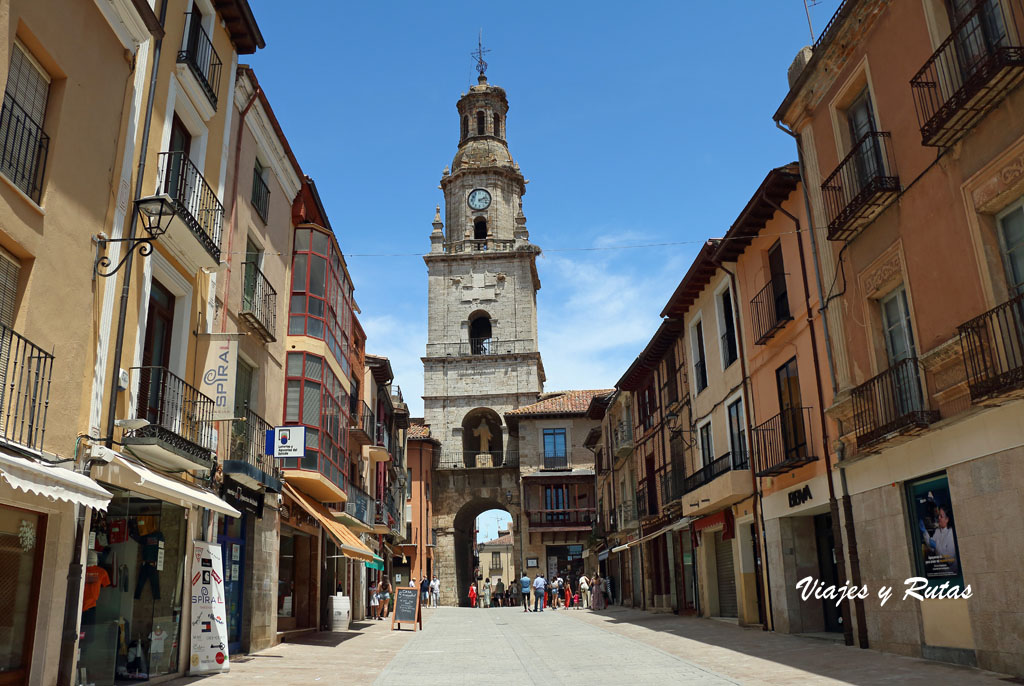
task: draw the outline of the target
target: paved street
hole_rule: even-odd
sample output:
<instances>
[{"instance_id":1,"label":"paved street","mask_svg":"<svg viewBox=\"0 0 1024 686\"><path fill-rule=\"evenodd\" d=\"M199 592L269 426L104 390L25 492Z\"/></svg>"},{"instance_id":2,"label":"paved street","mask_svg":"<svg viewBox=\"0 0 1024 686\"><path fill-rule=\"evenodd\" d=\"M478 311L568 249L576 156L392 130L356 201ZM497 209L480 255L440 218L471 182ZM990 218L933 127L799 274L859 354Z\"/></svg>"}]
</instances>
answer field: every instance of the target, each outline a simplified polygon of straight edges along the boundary
<instances>
[{"instance_id":1,"label":"paved street","mask_svg":"<svg viewBox=\"0 0 1024 686\"><path fill-rule=\"evenodd\" d=\"M283 644L255 656L241 657L228 674L174 681L174 685L194 683L209 686L236 684L414 684L422 686L437 684L589 684L789 684L804 686L808 684L954 684L966 686L1006 684L998 675L944 664L849 648L820 640L743 629L727 623L618 609L600 613L550 610L540 614L524 614L518 609L475 610L444 608L426 611L424 631L389 632L386 622L361 622L354 631L338 634L319 634L300 643Z\"/></svg>"}]
</instances>

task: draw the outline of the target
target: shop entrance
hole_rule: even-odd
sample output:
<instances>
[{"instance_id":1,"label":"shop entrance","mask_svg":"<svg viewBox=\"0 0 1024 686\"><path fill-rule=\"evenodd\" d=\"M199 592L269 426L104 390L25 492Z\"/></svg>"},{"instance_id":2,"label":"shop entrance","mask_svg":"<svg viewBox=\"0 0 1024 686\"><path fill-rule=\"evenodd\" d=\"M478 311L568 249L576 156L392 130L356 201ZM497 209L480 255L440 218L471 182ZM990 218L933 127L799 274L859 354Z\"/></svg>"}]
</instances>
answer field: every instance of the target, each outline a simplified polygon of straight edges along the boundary
<instances>
[{"instance_id":1,"label":"shop entrance","mask_svg":"<svg viewBox=\"0 0 1024 686\"><path fill-rule=\"evenodd\" d=\"M575 585L575 579L582 575L584 569L582 553L583 553L583 545L565 545L555 546L547 545L546 550L546 573L549 579L554 579L558 577L573 579ZM606 572L602 572L602 577L607 576Z\"/></svg>"},{"instance_id":2,"label":"shop entrance","mask_svg":"<svg viewBox=\"0 0 1024 686\"><path fill-rule=\"evenodd\" d=\"M220 517L218 541L222 548L223 569L225 582L225 602L227 617L229 651L232 656L241 652L243 617L245 537L246 516L240 518Z\"/></svg>"},{"instance_id":3,"label":"shop entrance","mask_svg":"<svg viewBox=\"0 0 1024 686\"><path fill-rule=\"evenodd\" d=\"M833 585L838 583L838 571L835 559L835 544L832 526L831 514L827 513L814 516L814 522L819 573L819 578L825 586ZM842 632L842 625L841 610L834 602L822 600L825 630L831 632Z\"/></svg>"},{"instance_id":4,"label":"shop entrance","mask_svg":"<svg viewBox=\"0 0 1024 686\"><path fill-rule=\"evenodd\" d=\"M723 535L721 531L715 531L714 536L715 564L717 573L719 610L718 616L725 617L738 617L738 607L735 580L735 568L732 543L731 539L723 540Z\"/></svg>"}]
</instances>

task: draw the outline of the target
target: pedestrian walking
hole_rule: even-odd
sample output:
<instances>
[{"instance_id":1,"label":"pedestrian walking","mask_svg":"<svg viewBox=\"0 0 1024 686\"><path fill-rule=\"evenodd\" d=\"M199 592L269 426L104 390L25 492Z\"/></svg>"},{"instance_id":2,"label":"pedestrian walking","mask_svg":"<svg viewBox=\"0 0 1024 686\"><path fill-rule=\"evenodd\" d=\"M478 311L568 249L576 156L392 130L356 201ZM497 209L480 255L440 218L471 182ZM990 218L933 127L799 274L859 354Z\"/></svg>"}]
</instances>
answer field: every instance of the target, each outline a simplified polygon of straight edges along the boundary
<instances>
[{"instance_id":1,"label":"pedestrian walking","mask_svg":"<svg viewBox=\"0 0 1024 686\"><path fill-rule=\"evenodd\" d=\"M385 619L389 612L392 587L389 579L385 577L381 582L379 588L379 602L378 615L377 619L381 620Z\"/></svg>"},{"instance_id":2,"label":"pedestrian walking","mask_svg":"<svg viewBox=\"0 0 1024 686\"><path fill-rule=\"evenodd\" d=\"M529 606L531 582L525 571L522 575L520 579L520 589L522 597L522 603L524 612L530 612Z\"/></svg>"},{"instance_id":3,"label":"pedestrian walking","mask_svg":"<svg viewBox=\"0 0 1024 686\"><path fill-rule=\"evenodd\" d=\"M436 575L435 574L430 582L430 606L434 608L438 607L440 583Z\"/></svg>"},{"instance_id":4,"label":"pedestrian walking","mask_svg":"<svg viewBox=\"0 0 1024 686\"><path fill-rule=\"evenodd\" d=\"M542 574L538 573L532 584L534 592L534 604L533 611L535 612L543 610L545 586L545 582Z\"/></svg>"},{"instance_id":5,"label":"pedestrian walking","mask_svg":"<svg viewBox=\"0 0 1024 686\"><path fill-rule=\"evenodd\" d=\"M572 589L568 579L566 579L564 585L564 608L562 609L568 610L571 604L572 594Z\"/></svg>"},{"instance_id":6,"label":"pedestrian walking","mask_svg":"<svg viewBox=\"0 0 1024 686\"><path fill-rule=\"evenodd\" d=\"M483 588L482 600L481 605L484 608L491 608L492 592L492 588L489 576L485 581Z\"/></svg>"},{"instance_id":7,"label":"pedestrian walking","mask_svg":"<svg viewBox=\"0 0 1024 686\"><path fill-rule=\"evenodd\" d=\"M430 581L425 575L420 583L421 603L424 607L429 603Z\"/></svg>"},{"instance_id":8,"label":"pedestrian walking","mask_svg":"<svg viewBox=\"0 0 1024 686\"><path fill-rule=\"evenodd\" d=\"M500 577L498 577L494 589L494 597L497 599L496 606L500 607L505 604L506 597L505 592L506 591L505 586Z\"/></svg>"},{"instance_id":9,"label":"pedestrian walking","mask_svg":"<svg viewBox=\"0 0 1024 686\"><path fill-rule=\"evenodd\" d=\"M599 574L595 573L593 577L593 581L591 585L591 609L596 611L603 610L603 595L604 589L603 582Z\"/></svg>"},{"instance_id":10,"label":"pedestrian walking","mask_svg":"<svg viewBox=\"0 0 1024 686\"><path fill-rule=\"evenodd\" d=\"M369 615L371 619L376 619L379 612L379 583L375 583L370 586L370 611Z\"/></svg>"},{"instance_id":11,"label":"pedestrian walking","mask_svg":"<svg viewBox=\"0 0 1024 686\"><path fill-rule=\"evenodd\" d=\"M477 591L475 581L470 586L469 591L469 595L470 607L475 608L477 607Z\"/></svg>"},{"instance_id":12,"label":"pedestrian walking","mask_svg":"<svg viewBox=\"0 0 1024 686\"><path fill-rule=\"evenodd\" d=\"M590 582L587 576L585 574L580 577L579 587L581 602L580 608L588 608L590 605Z\"/></svg>"}]
</instances>

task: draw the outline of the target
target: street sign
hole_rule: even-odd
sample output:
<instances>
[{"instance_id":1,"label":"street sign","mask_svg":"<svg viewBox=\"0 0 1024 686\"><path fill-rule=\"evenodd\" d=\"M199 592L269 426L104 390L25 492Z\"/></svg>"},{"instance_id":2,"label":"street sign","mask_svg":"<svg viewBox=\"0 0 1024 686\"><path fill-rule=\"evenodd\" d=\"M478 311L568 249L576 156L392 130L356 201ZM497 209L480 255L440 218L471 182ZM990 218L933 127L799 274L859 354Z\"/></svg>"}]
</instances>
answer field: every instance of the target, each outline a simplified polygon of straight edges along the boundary
<instances>
[{"instance_id":1,"label":"street sign","mask_svg":"<svg viewBox=\"0 0 1024 686\"><path fill-rule=\"evenodd\" d=\"M305 427L287 426L289 427L276 427L274 430L273 453L275 458L280 458L303 457L305 450Z\"/></svg>"}]
</instances>

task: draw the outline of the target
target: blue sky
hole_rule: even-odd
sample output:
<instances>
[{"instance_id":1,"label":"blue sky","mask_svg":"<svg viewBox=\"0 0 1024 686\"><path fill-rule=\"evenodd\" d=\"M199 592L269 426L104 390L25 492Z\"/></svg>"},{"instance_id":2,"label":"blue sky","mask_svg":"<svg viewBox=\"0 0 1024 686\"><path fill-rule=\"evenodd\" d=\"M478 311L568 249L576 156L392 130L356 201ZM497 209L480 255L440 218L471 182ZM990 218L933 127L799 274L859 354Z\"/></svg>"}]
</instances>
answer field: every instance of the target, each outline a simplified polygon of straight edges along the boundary
<instances>
[{"instance_id":1,"label":"blue sky","mask_svg":"<svg viewBox=\"0 0 1024 686\"><path fill-rule=\"evenodd\" d=\"M482 28L490 82L506 88L510 103L507 128L510 151L530 181L523 203L532 241L547 251L537 261L543 289L538 294L540 344L548 379L545 390L612 387L657 328L660 310L705 238L723 235L769 169L796 159L793 141L775 128L771 117L787 91L786 71L798 49L810 42L803 0L740 0L619 3L587 2L350 2L250 0L268 47L242 60L252 65L305 172L315 179L354 280L369 352L389 356L413 416L422 415L422 357L426 338L426 268L420 256L427 251L441 173L456 152L459 126L455 103L477 77L470 54ZM815 31L825 27L839 0L822 0L810 9ZM674 242L669 246L623 249L617 246Z\"/></svg>"}]
</instances>

